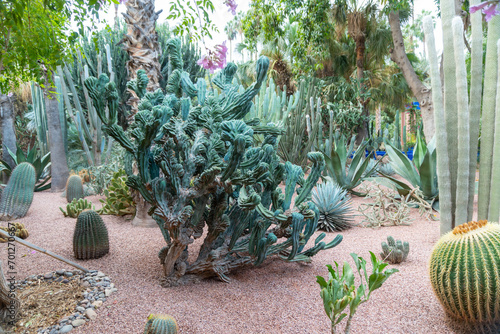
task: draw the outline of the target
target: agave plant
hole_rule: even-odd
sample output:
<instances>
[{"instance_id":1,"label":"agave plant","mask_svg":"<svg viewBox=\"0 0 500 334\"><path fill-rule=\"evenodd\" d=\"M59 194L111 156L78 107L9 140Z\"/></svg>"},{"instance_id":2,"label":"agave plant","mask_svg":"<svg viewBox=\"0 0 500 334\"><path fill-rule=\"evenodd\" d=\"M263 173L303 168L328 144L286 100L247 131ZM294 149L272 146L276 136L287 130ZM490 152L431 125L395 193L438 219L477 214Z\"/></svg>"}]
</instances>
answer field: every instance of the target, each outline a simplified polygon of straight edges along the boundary
<instances>
[{"instance_id":1,"label":"agave plant","mask_svg":"<svg viewBox=\"0 0 500 334\"><path fill-rule=\"evenodd\" d=\"M330 146L329 151L324 151L322 152L325 158L327 175L331 177L339 186L353 194L360 196L364 196L364 194L354 191L353 189L360 185L363 179L363 174L370 175L377 169L375 164L370 170L368 166L373 155L373 151L365 158L365 153L366 143L362 144L356 151L349 166L347 166L347 160L354 148L355 136L352 137L348 148L345 137L341 135L338 132L335 134L334 145Z\"/></svg>"},{"instance_id":2,"label":"agave plant","mask_svg":"<svg viewBox=\"0 0 500 334\"><path fill-rule=\"evenodd\" d=\"M4 172L9 177L16 166L23 162L28 162L33 165L35 169L37 182L34 191L42 191L51 188L50 177L50 169L48 168L50 165L50 152L42 156L39 155L39 151L36 144L30 149L29 145L26 154L16 142L17 149L15 154L7 148L9 154L12 158L15 164L16 165L11 167L5 160L0 160L0 172Z\"/></svg>"},{"instance_id":3,"label":"agave plant","mask_svg":"<svg viewBox=\"0 0 500 334\"><path fill-rule=\"evenodd\" d=\"M317 207L320 213L320 217L318 223L318 228L328 232L341 231L352 227L352 208L350 202L350 197L347 191L327 177L327 182L318 185L312 192L312 201Z\"/></svg>"},{"instance_id":4,"label":"agave plant","mask_svg":"<svg viewBox=\"0 0 500 334\"><path fill-rule=\"evenodd\" d=\"M395 174L395 170L394 169L391 165L390 163L383 163L378 165L377 171L386 175L391 176Z\"/></svg>"},{"instance_id":5,"label":"agave plant","mask_svg":"<svg viewBox=\"0 0 500 334\"><path fill-rule=\"evenodd\" d=\"M439 206L438 201L439 192L436 165L436 147L435 136L427 145L419 132L417 135L417 142L414 149L414 156L412 161L397 148L390 143L386 143L386 150L390 160L390 164L397 174L409 182L413 188L418 187L422 192L424 199L432 204L433 208L438 210ZM405 196L409 194L412 189L408 184L381 172L380 174L391 181L400 195Z\"/></svg>"}]
</instances>

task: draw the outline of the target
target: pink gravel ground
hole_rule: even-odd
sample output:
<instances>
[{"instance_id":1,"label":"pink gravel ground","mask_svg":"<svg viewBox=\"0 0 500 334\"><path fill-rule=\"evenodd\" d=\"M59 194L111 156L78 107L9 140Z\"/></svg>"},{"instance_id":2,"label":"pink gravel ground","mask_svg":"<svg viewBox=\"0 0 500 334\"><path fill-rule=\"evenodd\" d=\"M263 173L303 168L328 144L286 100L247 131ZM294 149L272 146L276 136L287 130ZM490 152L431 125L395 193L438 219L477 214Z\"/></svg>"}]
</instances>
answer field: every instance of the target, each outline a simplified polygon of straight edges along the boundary
<instances>
[{"instance_id":1,"label":"pink gravel ground","mask_svg":"<svg viewBox=\"0 0 500 334\"><path fill-rule=\"evenodd\" d=\"M71 243L76 219L64 218L58 207L65 207L67 201L57 193L36 193L28 215L18 221L26 225L30 235L28 241L79 263L87 268L100 270L109 276L118 289L97 311L98 318L74 330L73 334L92 333L141 333L149 313L169 314L176 318L182 333L214 334L219 333L300 333L330 333L329 319L325 315L315 275L327 276L326 264L349 262L353 265L350 253L355 252L369 261L369 250L378 255L381 248L380 244L388 235L410 242L410 253L406 262L396 266L400 272L393 275L372 296L369 302L361 305L353 320L351 333L455 333L452 325L432 291L427 270L431 249L439 237L439 222L421 219L416 209L412 209L413 224L409 226L386 227L378 229L358 227L342 232L344 239L338 247L316 254L311 264L288 263L275 258L268 259L258 268L250 267L230 275L232 281L228 284L212 279L193 285L170 288L160 288L159 279L162 269L156 253L165 245L159 229L132 227L130 221L115 216L103 216L109 232L110 253L101 259L85 261L74 260ZM20 245L16 249L17 278L22 279L29 275L73 268L41 253L31 254L30 249ZM6 244L0 244L0 260L7 261ZM100 209L99 195L88 198ZM354 197L354 208L367 199ZM326 240L334 239L335 233L328 233ZM200 245L199 238L194 245ZM356 217L358 223L362 217Z\"/></svg>"}]
</instances>

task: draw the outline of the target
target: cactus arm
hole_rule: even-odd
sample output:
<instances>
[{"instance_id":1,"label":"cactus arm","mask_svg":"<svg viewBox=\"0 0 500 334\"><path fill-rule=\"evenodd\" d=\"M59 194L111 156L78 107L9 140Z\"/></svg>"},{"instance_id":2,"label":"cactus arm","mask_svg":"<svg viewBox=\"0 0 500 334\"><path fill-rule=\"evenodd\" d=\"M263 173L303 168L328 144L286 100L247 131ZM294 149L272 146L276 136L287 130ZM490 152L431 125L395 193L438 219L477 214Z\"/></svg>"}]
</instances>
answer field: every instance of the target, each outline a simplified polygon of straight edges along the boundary
<instances>
[{"instance_id":1,"label":"cactus arm","mask_svg":"<svg viewBox=\"0 0 500 334\"><path fill-rule=\"evenodd\" d=\"M304 185L301 189L300 194L296 197L295 202L295 206L297 206L303 202L309 196L312 189L316 184L325 166L325 162L324 158L322 154L318 152L309 152L308 155L309 159L313 164L311 168L311 171Z\"/></svg>"},{"instance_id":2,"label":"cactus arm","mask_svg":"<svg viewBox=\"0 0 500 334\"><path fill-rule=\"evenodd\" d=\"M490 203L489 205L488 220L498 222L500 217L500 177L498 177L500 174L500 80L497 80L496 109L495 121L493 153L491 171L492 179L491 177ZM498 50L498 54L500 54L500 39L497 43ZM498 68L498 78L500 78L500 62Z\"/></svg>"}]
</instances>

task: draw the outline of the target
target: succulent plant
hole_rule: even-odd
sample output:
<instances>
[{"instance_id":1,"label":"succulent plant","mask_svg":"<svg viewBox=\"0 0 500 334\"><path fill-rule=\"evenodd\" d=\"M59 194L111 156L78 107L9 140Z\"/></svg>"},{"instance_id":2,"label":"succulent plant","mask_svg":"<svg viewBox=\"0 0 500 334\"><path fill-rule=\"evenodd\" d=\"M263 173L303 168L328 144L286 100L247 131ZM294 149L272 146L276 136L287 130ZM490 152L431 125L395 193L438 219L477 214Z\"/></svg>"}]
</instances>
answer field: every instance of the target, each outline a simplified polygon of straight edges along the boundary
<instances>
[{"instance_id":1,"label":"succulent plant","mask_svg":"<svg viewBox=\"0 0 500 334\"><path fill-rule=\"evenodd\" d=\"M176 320L172 317L168 315L162 315L150 314L145 327L144 334L177 334L179 329Z\"/></svg>"},{"instance_id":2,"label":"succulent plant","mask_svg":"<svg viewBox=\"0 0 500 334\"><path fill-rule=\"evenodd\" d=\"M389 262L393 264L397 264L405 261L408 255L409 251L409 242L401 242L400 240L396 240L391 236L387 236L387 243L382 241L382 253L380 253L380 256L383 261Z\"/></svg>"},{"instance_id":3,"label":"succulent plant","mask_svg":"<svg viewBox=\"0 0 500 334\"><path fill-rule=\"evenodd\" d=\"M11 234L11 233L15 234L15 236L22 239L26 239L29 235L28 231L27 230L23 224L16 222L12 223L8 223L10 224L6 227L0 227L0 229ZM8 237L0 236L0 243L4 243L8 241Z\"/></svg>"},{"instance_id":4,"label":"succulent plant","mask_svg":"<svg viewBox=\"0 0 500 334\"><path fill-rule=\"evenodd\" d=\"M109 242L107 229L102 219L97 212L90 210L86 210L81 212L77 219L73 239L73 249L75 258L80 259L94 259L99 258L105 255L109 252Z\"/></svg>"},{"instance_id":5,"label":"succulent plant","mask_svg":"<svg viewBox=\"0 0 500 334\"><path fill-rule=\"evenodd\" d=\"M320 184L312 191L312 200L318 209L320 213L318 224L318 228L328 232L341 231L352 227L352 209L350 203L350 198L348 192L330 179L326 183Z\"/></svg>"},{"instance_id":6,"label":"succulent plant","mask_svg":"<svg viewBox=\"0 0 500 334\"><path fill-rule=\"evenodd\" d=\"M84 195L83 182L79 175L72 175L68 178L66 188L66 198L68 203L72 202L74 200L72 199L77 199L84 198Z\"/></svg>"},{"instance_id":7,"label":"succulent plant","mask_svg":"<svg viewBox=\"0 0 500 334\"><path fill-rule=\"evenodd\" d=\"M8 220L17 219L25 216L30 208L33 198L36 179L36 175L35 168L30 163L24 162L18 165L13 171L6 187L3 191L0 203L0 220Z\"/></svg>"},{"instance_id":8,"label":"succulent plant","mask_svg":"<svg viewBox=\"0 0 500 334\"><path fill-rule=\"evenodd\" d=\"M488 324L500 321L500 240L500 225L483 220L476 222L471 222L460 225L441 237L434 247L430 259L430 278L433 289L437 297L446 311L455 317L473 323L481 323Z\"/></svg>"},{"instance_id":9,"label":"succulent plant","mask_svg":"<svg viewBox=\"0 0 500 334\"><path fill-rule=\"evenodd\" d=\"M380 172L386 175L391 176L395 174L395 171L390 163L380 163L377 169Z\"/></svg>"},{"instance_id":10,"label":"succulent plant","mask_svg":"<svg viewBox=\"0 0 500 334\"><path fill-rule=\"evenodd\" d=\"M65 217L68 217L77 218L82 211L90 209L95 210L95 208L90 201L80 198L82 199L73 199L71 203L68 203L66 207L66 211L64 211L62 207L58 208L61 210Z\"/></svg>"},{"instance_id":11,"label":"succulent plant","mask_svg":"<svg viewBox=\"0 0 500 334\"><path fill-rule=\"evenodd\" d=\"M135 215L135 203L131 195L130 190L126 183L127 177L126 172L122 169L113 174L113 177L104 193L107 199L100 199L100 202L103 203L103 207L98 211L100 214L124 216L125 215Z\"/></svg>"}]
</instances>

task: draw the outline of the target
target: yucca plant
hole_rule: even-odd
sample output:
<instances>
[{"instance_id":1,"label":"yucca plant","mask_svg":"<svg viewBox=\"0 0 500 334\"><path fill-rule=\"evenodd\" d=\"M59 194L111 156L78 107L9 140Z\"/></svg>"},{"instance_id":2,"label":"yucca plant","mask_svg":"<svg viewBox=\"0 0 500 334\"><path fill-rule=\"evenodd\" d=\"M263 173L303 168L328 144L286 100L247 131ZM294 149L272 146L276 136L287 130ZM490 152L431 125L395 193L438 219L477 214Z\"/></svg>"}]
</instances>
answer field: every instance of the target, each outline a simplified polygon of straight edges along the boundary
<instances>
[{"instance_id":1,"label":"yucca plant","mask_svg":"<svg viewBox=\"0 0 500 334\"><path fill-rule=\"evenodd\" d=\"M318 224L318 228L328 232L341 231L352 227L352 220L353 216L351 214L352 210L350 198L347 191L327 177L328 181L326 183L318 184L316 188L312 190L312 200L317 207L320 213Z\"/></svg>"},{"instance_id":2,"label":"yucca plant","mask_svg":"<svg viewBox=\"0 0 500 334\"><path fill-rule=\"evenodd\" d=\"M413 160L411 160L402 152L390 143L386 143L386 150L390 160L390 164L397 174L401 176L411 184L412 188L406 183L396 179L386 174L380 170L382 176L390 180L400 195L405 196L409 194L413 187L418 187L422 192L424 199L432 204L433 208L439 210L439 192L436 165L436 145L435 136L427 145L419 132L417 135L417 142L415 146Z\"/></svg>"},{"instance_id":3,"label":"yucca plant","mask_svg":"<svg viewBox=\"0 0 500 334\"><path fill-rule=\"evenodd\" d=\"M325 157L326 167L326 174L342 188L353 194L360 196L364 196L364 194L354 191L353 189L360 185L363 179L363 174L368 174L369 175L375 171L376 166L371 169L367 169L373 154L371 151L367 158L365 154L366 143L361 145L356 151L349 166L347 166L347 161L354 147L355 136L352 137L348 148L345 137L337 132L335 135L334 144L329 149L321 151Z\"/></svg>"}]
</instances>

